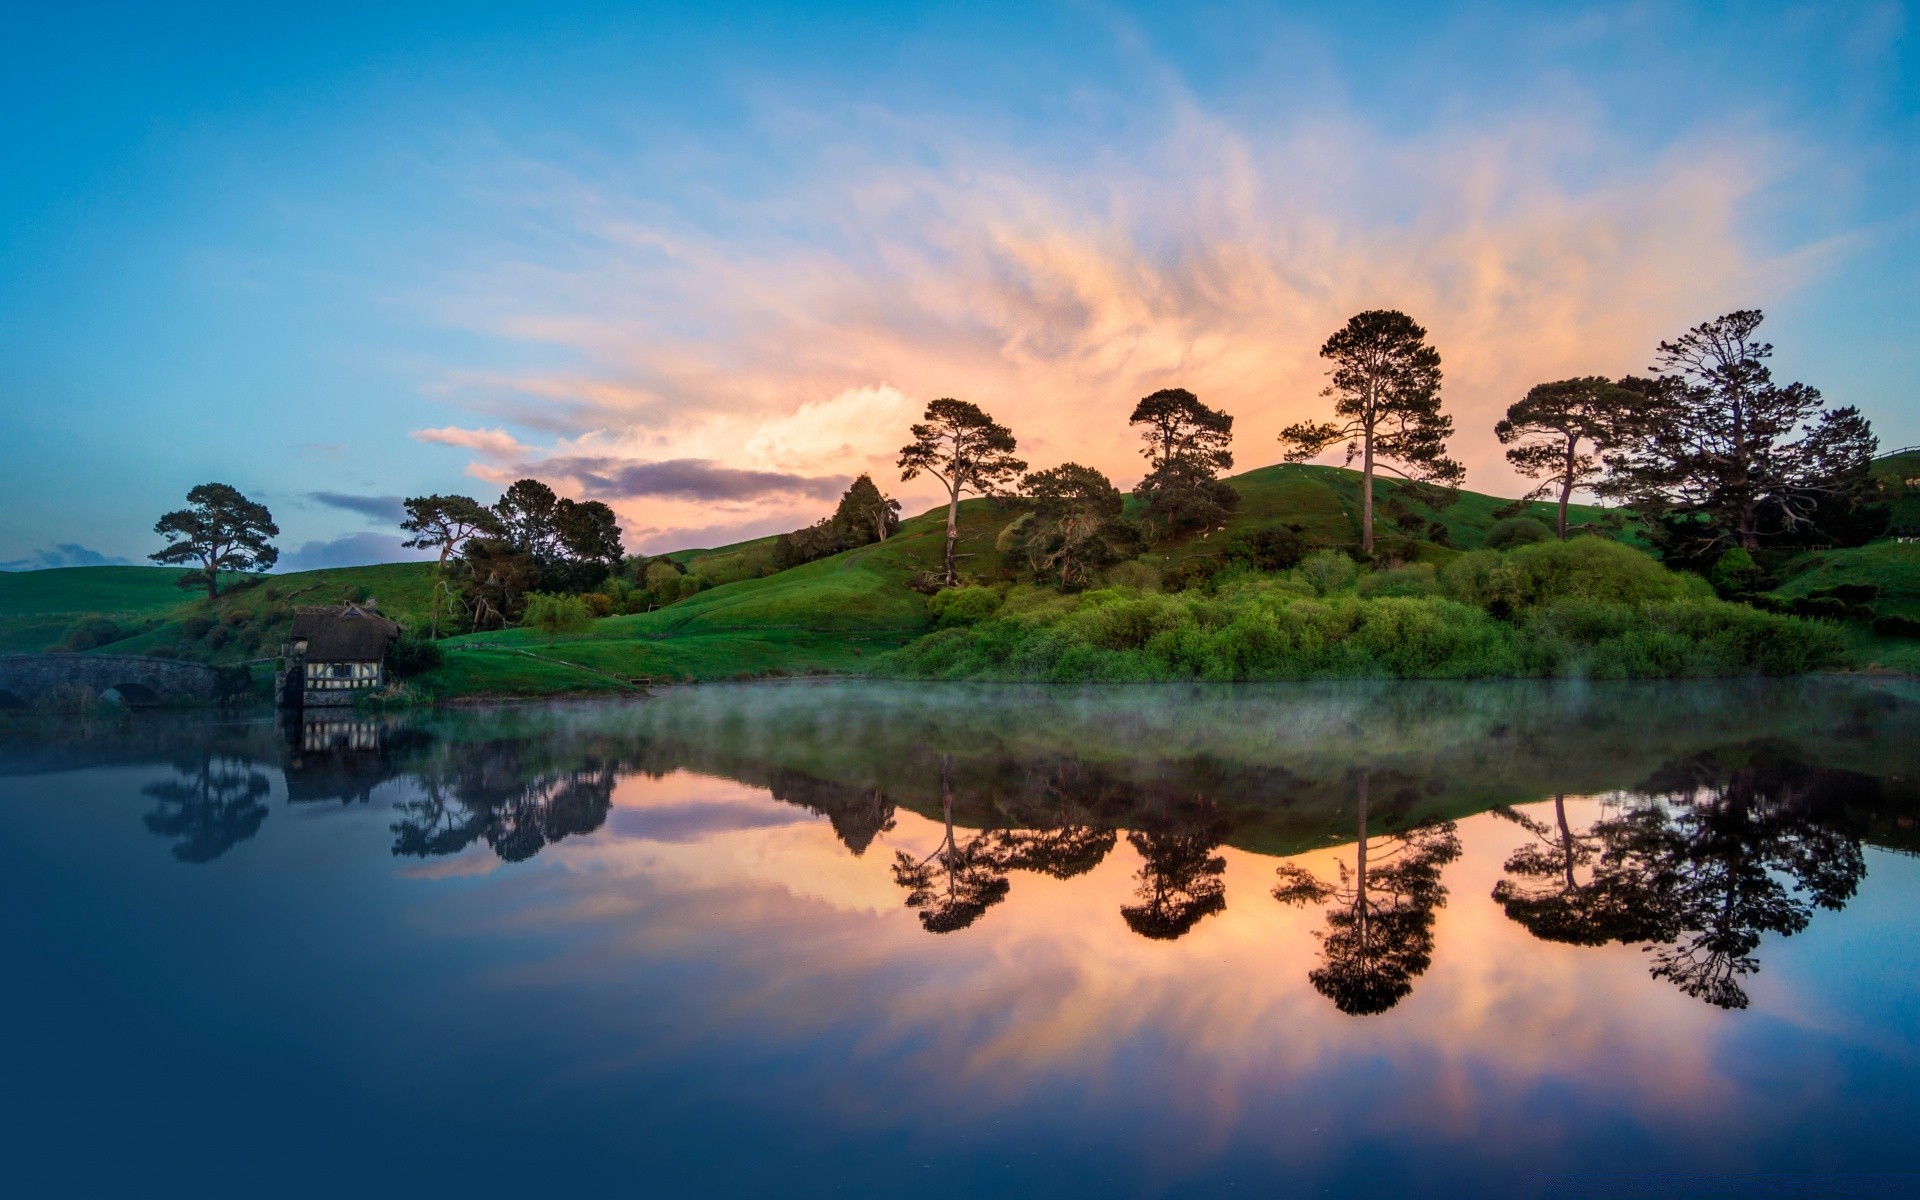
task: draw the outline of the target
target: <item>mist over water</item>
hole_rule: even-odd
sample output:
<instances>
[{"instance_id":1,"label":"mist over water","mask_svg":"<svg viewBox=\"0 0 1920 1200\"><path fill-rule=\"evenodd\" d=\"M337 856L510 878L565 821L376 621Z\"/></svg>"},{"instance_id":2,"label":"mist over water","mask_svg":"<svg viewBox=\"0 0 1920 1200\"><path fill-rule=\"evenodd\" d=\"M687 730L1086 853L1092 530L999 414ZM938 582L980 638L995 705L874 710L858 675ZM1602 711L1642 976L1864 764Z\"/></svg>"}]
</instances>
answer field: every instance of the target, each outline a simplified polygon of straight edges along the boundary
<instances>
[{"instance_id":1,"label":"mist over water","mask_svg":"<svg viewBox=\"0 0 1920 1200\"><path fill-rule=\"evenodd\" d=\"M525 706L299 724L164 714L0 734L0 947L11 967L0 1010L21 1030L6 1142L25 1182L124 1188L177 1161L181 1191L251 1194L288 1160L313 1164L270 1190L545 1191L584 1186L663 1194L1551 1194L1549 1177L1655 1171L1896 1173L1920 1170L1906 1130L1919 1112L1920 690L1908 681L1810 680L1678 684L1383 684L1055 689L822 682L673 689L640 703Z\"/></svg>"}]
</instances>

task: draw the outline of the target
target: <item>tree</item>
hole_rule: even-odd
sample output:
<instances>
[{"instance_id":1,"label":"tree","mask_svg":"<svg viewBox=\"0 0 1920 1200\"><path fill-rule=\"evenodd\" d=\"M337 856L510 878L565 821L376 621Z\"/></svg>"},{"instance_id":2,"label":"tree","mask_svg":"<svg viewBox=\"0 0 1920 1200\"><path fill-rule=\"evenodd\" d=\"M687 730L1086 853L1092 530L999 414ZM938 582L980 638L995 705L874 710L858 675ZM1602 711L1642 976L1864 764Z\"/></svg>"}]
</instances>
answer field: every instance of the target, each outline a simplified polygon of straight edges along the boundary
<instances>
[{"instance_id":1,"label":"tree","mask_svg":"<svg viewBox=\"0 0 1920 1200\"><path fill-rule=\"evenodd\" d=\"M444 571L449 557L458 553L468 539L477 536L502 536L505 530L495 515L472 498L462 495L433 495L409 498L403 502L407 517L400 524L401 529L413 535L402 544L407 548L438 549L438 569Z\"/></svg>"},{"instance_id":2,"label":"tree","mask_svg":"<svg viewBox=\"0 0 1920 1200\"><path fill-rule=\"evenodd\" d=\"M1700 325L1658 347L1653 402L1607 459L1609 476L1601 488L1661 517L1669 540L1688 539L1714 551L1735 545L1751 552L1770 539L1818 536L1846 523L1877 492L1869 470L1877 444L1868 421L1853 408L1822 409L1820 391L1801 383L1775 384L1767 363L1773 348L1754 337L1765 316L1758 310L1740 310ZM1692 557L1711 557L1697 549Z\"/></svg>"},{"instance_id":3,"label":"tree","mask_svg":"<svg viewBox=\"0 0 1920 1200\"><path fill-rule=\"evenodd\" d=\"M1567 818L1564 792L1554 796L1555 823L1551 826L1511 809L1494 809L1496 815L1522 826L1535 840L1514 851L1505 864L1506 877L1497 882L1491 896L1509 916L1540 940L1584 946L1660 940L1666 922L1659 888L1622 856L1605 854L1609 839L1622 828L1619 817L1605 820L1584 832L1575 832Z\"/></svg>"},{"instance_id":4,"label":"tree","mask_svg":"<svg viewBox=\"0 0 1920 1200\"><path fill-rule=\"evenodd\" d=\"M616 516L609 506L599 500L577 501L562 498L556 503L554 514L555 538L566 568L567 584L572 590L583 590L599 584L620 565L625 553Z\"/></svg>"},{"instance_id":5,"label":"tree","mask_svg":"<svg viewBox=\"0 0 1920 1200\"><path fill-rule=\"evenodd\" d=\"M929 403L922 422L910 427L914 441L903 447L898 461L903 481L911 481L924 472L945 485L949 495L944 562L944 581L949 587L956 583L955 566L959 500L967 493L998 498L1026 468L1026 463L1012 456L1017 444L1011 430L995 422L974 403L944 397Z\"/></svg>"},{"instance_id":6,"label":"tree","mask_svg":"<svg viewBox=\"0 0 1920 1200\"><path fill-rule=\"evenodd\" d=\"M1184 936L1205 917L1225 910L1225 858L1214 853L1227 834L1227 823L1211 801L1198 800L1157 813L1128 835L1128 841L1144 860L1136 876L1136 904L1121 907L1121 916L1132 931L1149 939L1171 941Z\"/></svg>"},{"instance_id":7,"label":"tree","mask_svg":"<svg viewBox=\"0 0 1920 1200\"><path fill-rule=\"evenodd\" d=\"M1464 468L1445 455L1445 442L1452 432L1452 421L1440 411L1441 366L1439 352L1426 343L1426 331L1403 312L1371 309L1354 316L1321 347L1320 356L1334 362L1330 384L1321 394L1335 399L1333 423L1302 422L1285 428L1279 435L1289 462L1307 461L1343 439L1348 442L1346 463L1361 458L1362 489L1361 552L1373 553L1374 472L1377 465L1411 481L1457 488L1464 477Z\"/></svg>"},{"instance_id":8,"label":"tree","mask_svg":"<svg viewBox=\"0 0 1920 1200\"><path fill-rule=\"evenodd\" d=\"M584 600L577 596L534 593L528 597L523 624L536 629L546 635L550 647L559 636L582 633L592 628L592 616Z\"/></svg>"},{"instance_id":9,"label":"tree","mask_svg":"<svg viewBox=\"0 0 1920 1200\"><path fill-rule=\"evenodd\" d=\"M159 836L179 839L171 849L176 860L197 864L210 862L256 834L269 811L263 803L271 791L267 778L244 761L203 750L197 758L174 764L177 780L152 783L141 790L159 803L143 820L147 828Z\"/></svg>"},{"instance_id":10,"label":"tree","mask_svg":"<svg viewBox=\"0 0 1920 1200\"><path fill-rule=\"evenodd\" d=\"M558 543L557 523L559 499L550 487L535 479L521 479L509 486L492 508L502 530L501 536L515 549L531 556L543 567L557 559Z\"/></svg>"},{"instance_id":11,"label":"tree","mask_svg":"<svg viewBox=\"0 0 1920 1200\"><path fill-rule=\"evenodd\" d=\"M1230 450L1233 416L1203 405L1193 393L1184 389L1163 389L1139 400L1128 421L1140 429L1149 471L1134 491L1146 507L1145 524L1159 536L1181 529L1210 529L1220 526L1239 499L1237 491L1217 479L1219 471L1231 469L1234 460Z\"/></svg>"},{"instance_id":12,"label":"tree","mask_svg":"<svg viewBox=\"0 0 1920 1200\"><path fill-rule=\"evenodd\" d=\"M883 495L868 474L862 473L843 495L831 519L834 524L851 534L860 530L860 537L854 546L884 541L898 529L900 522L900 503Z\"/></svg>"},{"instance_id":13,"label":"tree","mask_svg":"<svg viewBox=\"0 0 1920 1200\"><path fill-rule=\"evenodd\" d=\"M155 532L169 539L167 547L148 556L156 562L174 564L199 562L201 578L188 577L196 584L204 581L209 601L217 597L219 571L266 571L277 562L278 552L268 541L280 533L267 507L249 500L234 487L219 483L205 483L192 488L186 496L191 508L165 513L155 525Z\"/></svg>"},{"instance_id":14,"label":"tree","mask_svg":"<svg viewBox=\"0 0 1920 1200\"><path fill-rule=\"evenodd\" d=\"M942 806L945 824L944 838L931 854L918 861L905 852L897 850L892 870L895 883L907 891L906 906L920 911L920 922L926 931L937 934L957 931L973 924L986 910L1004 900L1010 888L1003 866L994 855L995 841L986 835L977 835L962 843L956 839L953 817L954 797L951 782L951 759L943 755L941 761Z\"/></svg>"},{"instance_id":15,"label":"tree","mask_svg":"<svg viewBox=\"0 0 1920 1200\"><path fill-rule=\"evenodd\" d=\"M472 537L464 544L459 570L463 603L467 607L471 628L478 629L499 627L520 617L527 594L539 585L540 567L533 556L518 549L504 537Z\"/></svg>"},{"instance_id":16,"label":"tree","mask_svg":"<svg viewBox=\"0 0 1920 1200\"><path fill-rule=\"evenodd\" d=\"M1601 377L1589 376L1539 384L1530 389L1524 398L1509 407L1504 418L1494 425L1497 440L1508 447L1506 458L1523 475L1541 482L1522 499L1532 501L1557 490L1557 535L1563 541L1567 535L1567 514L1571 493L1600 479L1604 466L1600 453L1612 447L1641 394Z\"/></svg>"},{"instance_id":17,"label":"tree","mask_svg":"<svg viewBox=\"0 0 1920 1200\"><path fill-rule=\"evenodd\" d=\"M1304 868L1289 863L1278 868L1274 897L1285 904L1330 903L1326 930L1319 934L1323 950L1323 964L1309 972L1309 981L1341 1011L1355 1016L1386 1012L1412 991L1412 981L1431 965L1434 914L1447 900L1439 869L1459 856L1460 844L1452 821L1429 823L1387 838L1377 845L1368 828L1369 771L1361 770L1357 783L1358 832L1353 869L1341 862L1338 883L1325 883Z\"/></svg>"},{"instance_id":18,"label":"tree","mask_svg":"<svg viewBox=\"0 0 1920 1200\"><path fill-rule=\"evenodd\" d=\"M1117 488L1098 470L1072 463L1026 475L1022 483L1024 498L1033 508L1022 517L1011 541L1026 555L1037 577L1057 574L1062 588L1087 581L1089 570L1129 557L1138 549L1136 533L1122 519L1123 499Z\"/></svg>"}]
</instances>

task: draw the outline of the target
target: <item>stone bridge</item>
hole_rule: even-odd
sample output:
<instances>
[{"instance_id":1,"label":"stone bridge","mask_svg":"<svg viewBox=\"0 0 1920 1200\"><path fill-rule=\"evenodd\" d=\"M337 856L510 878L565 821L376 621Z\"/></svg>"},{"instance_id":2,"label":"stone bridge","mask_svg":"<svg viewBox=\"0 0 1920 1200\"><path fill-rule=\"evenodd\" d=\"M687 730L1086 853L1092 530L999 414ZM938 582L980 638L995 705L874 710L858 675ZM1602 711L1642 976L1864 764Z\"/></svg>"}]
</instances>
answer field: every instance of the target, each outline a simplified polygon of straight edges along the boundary
<instances>
[{"instance_id":1,"label":"stone bridge","mask_svg":"<svg viewBox=\"0 0 1920 1200\"><path fill-rule=\"evenodd\" d=\"M123 703L131 705L218 699L231 685L227 682L229 673L209 665L141 656L64 653L0 655L0 708L31 706L62 685L86 689L100 697L112 692Z\"/></svg>"}]
</instances>

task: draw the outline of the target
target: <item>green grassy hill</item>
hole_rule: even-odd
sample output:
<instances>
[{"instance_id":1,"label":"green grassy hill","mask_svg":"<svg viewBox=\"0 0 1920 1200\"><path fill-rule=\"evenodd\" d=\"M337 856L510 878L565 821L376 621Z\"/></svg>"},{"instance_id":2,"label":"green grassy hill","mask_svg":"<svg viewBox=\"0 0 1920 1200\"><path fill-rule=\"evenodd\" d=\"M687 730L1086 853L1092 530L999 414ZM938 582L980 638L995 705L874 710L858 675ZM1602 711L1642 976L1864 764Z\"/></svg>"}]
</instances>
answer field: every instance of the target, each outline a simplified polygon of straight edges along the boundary
<instances>
[{"instance_id":1,"label":"green grassy hill","mask_svg":"<svg viewBox=\"0 0 1920 1200\"><path fill-rule=\"evenodd\" d=\"M624 690L644 681L712 679L776 673L859 671L874 656L912 641L931 627L926 601L907 581L941 566L945 511L939 508L906 521L894 538L783 572L771 571L772 537L669 555L719 585L654 612L601 619L587 633L549 646L536 631L515 629L447 639L448 662L421 680L425 690L448 695ZM104 615L128 635L99 648L102 652L175 654L230 662L273 654L295 605L367 598L410 627L425 628L433 583L431 563L400 563L274 575L237 582L215 605L174 585L181 571L154 567L68 568L0 576L0 652L38 651L56 643L83 617ZM1230 478L1243 501L1224 529L1158 546L1145 561L1164 569L1196 556L1219 554L1236 535L1296 523L1318 544L1358 543L1359 473L1326 466L1276 464ZM1887 542L1800 557L1782 574L1779 596L1789 599L1850 582L1874 582L1883 589L1876 610L1920 616L1920 547ZM1400 537L1380 511L1376 531L1388 552L1433 562L1479 546L1508 500L1464 491L1454 504L1437 511L1414 505L1421 518L1446 528L1445 546ZM1014 513L977 498L961 505L960 571L989 580L1005 574L994 540ZM1884 459L1874 468L1895 488L1920 469L1920 453ZM1576 505L1570 517L1575 524L1598 520L1606 510ZM1383 479L1376 484L1381 507L1402 485ZM1534 504L1528 513L1551 524L1552 505Z\"/></svg>"}]
</instances>

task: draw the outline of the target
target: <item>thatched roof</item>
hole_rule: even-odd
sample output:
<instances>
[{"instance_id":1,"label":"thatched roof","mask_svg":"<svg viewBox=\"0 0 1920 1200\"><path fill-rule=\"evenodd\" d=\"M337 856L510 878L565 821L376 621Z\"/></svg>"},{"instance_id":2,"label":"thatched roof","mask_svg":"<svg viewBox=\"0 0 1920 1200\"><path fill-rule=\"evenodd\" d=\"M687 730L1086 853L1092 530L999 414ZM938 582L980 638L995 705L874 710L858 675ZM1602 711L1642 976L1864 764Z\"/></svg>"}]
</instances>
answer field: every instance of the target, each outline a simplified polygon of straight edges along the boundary
<instances>
[{"instance_id":1,"label":"thatched roof","mask_svg":"<svg viewBox=\"0 0 1920 1200\"><path fill-rule=\"evenodd\" d=\"M307 641L305 656L311 662L369 662L381 660L387 648L400 632L398 624L381 616L369 605L350 604L340 608L325 606L301 606L295 609L292 638Z\"/></svg>"}]
</instances>

